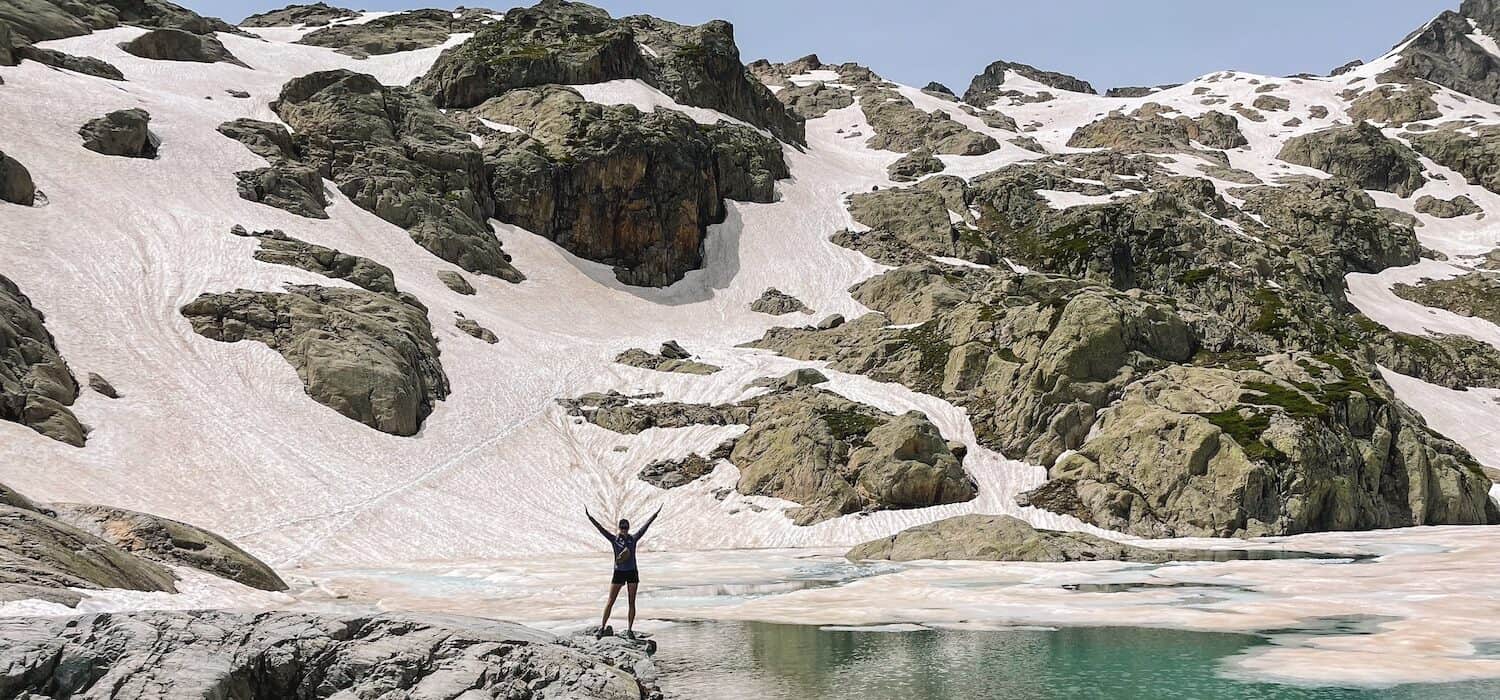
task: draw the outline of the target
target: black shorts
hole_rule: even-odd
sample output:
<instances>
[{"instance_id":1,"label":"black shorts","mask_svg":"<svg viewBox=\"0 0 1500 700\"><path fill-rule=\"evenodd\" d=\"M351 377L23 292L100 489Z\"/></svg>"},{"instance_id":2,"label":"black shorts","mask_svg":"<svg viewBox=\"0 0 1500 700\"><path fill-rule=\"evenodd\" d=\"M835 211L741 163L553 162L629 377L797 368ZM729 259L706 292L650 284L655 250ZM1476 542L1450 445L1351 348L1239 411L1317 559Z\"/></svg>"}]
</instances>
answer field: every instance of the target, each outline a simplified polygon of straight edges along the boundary
<instances>
[{"instance_id":1,"label":"black shorts","mask_svg":"<svg viewBox=\"0 0 1500 700\"><path fill-rule=\"evenodd\" d=\"M630 571L614 571L611 583L615 585L631 583L639 583L639 573L637 569Z\"/></svg>"}]
</instances>

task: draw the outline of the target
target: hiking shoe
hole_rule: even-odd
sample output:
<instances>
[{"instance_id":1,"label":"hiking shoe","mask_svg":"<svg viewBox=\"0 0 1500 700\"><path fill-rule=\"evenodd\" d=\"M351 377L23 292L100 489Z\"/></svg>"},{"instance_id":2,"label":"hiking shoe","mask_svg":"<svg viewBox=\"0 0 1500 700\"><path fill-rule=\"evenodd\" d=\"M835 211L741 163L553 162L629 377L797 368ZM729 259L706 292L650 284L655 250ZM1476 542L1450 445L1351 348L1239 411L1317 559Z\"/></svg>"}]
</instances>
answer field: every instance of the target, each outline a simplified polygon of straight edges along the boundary
<instances>
[{"instance_id":1,"label":"hiking shoe","mask_svg":"<svg viewBox=\"0 0 1500 700\"><path fill-rule=\"evenodd\" d=\"M623 637L629 640L635 640L636 638L632 630L627 630L623 635Z\"/></svg>"}]
</instances>

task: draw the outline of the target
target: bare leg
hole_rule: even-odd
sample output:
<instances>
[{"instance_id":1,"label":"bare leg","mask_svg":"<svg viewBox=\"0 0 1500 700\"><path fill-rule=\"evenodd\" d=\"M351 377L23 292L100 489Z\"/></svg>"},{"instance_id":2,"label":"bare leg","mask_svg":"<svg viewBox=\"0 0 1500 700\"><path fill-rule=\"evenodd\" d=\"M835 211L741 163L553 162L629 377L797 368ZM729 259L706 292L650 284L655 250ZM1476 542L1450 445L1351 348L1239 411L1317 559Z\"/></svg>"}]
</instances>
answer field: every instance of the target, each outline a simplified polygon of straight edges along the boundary
<instances>
[{"instance_id":1,"label":"bare leg","mask_svg":"<svg viewBox=\"0 0 1500 700\"><path fill-rule=\"evenodd\" d=\"M638 583L628 583L628 615L627 632L633 632L633 626L636 614L636 598Z\"/></svg>"},{"instance_id":2,"label":"bare leg","mask_svg":"<svg viewBox=\"0 0 1500 700\"><path fill-rule=\"evenodd\" d=\"M608 601L603 612L603 616L600 627L601 633L604 627L608 626L608 621L611 615L612 608L622 588L622 584L612 584L610 590Z\"/></svg>"}]
</instances>

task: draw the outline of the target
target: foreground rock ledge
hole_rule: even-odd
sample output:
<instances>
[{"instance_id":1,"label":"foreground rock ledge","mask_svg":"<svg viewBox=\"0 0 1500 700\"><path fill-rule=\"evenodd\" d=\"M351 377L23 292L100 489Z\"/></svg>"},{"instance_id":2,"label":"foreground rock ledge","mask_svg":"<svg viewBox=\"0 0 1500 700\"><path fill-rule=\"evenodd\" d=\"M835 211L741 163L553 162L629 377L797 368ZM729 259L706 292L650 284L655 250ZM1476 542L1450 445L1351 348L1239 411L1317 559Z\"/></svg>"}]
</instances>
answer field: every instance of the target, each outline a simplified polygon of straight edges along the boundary
<instances>
[{"instance_id":1,"label":"foreground rock ledge","mask_svg":"<svg viewBox=\"0 0 1500 700\"><path fill-rule=\"evenodd\" d=\"M198 611L87 615L73 618L16 618L0 620L0 669L0 697L259 698L565 698L627 700L662 697L648 679L655 676L649 657L617 640L568 640L515 624L469 618L428 615L335 616L288 612L238 613Z\"/></svg>"}]
</instances>

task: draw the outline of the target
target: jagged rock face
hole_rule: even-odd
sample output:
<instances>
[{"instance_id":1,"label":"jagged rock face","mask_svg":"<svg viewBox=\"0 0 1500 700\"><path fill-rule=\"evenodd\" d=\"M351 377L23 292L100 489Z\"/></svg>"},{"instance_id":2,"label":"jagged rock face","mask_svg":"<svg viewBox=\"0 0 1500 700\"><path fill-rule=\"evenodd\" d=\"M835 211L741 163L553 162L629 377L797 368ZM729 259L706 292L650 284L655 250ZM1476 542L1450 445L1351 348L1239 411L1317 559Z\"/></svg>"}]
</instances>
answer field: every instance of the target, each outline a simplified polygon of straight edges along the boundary
<instances>
[{"instance_id":1,"label":"jagged rock face","mask_svg":"<svg viewBox=\"0 0 1500 700\"><path fill-rule=\"evenodd\" d=\"M132 55L153 60L184 61L205 63L224 62L250 68L231 53L216 38L206 35L201 35L177 29L166 28L152 30L128 42L121 44L121 48Z\"/></svg>"},{"instance_id":2,"label":"jagged rock face","mask_svg":"<svg viewBox=\"0 0 1500 700\"><path fill-rule=\"evenodd\" d=\"M914 106L911 101L893 90L872 86L863 86L856 91L861 108L875 133L867 142L869 148L902 152L924 149L936 154L981 155L998 149L999 145L993 137L973 131L942 111L926 112Z\"/></svg>"},{"instance_id":3,"label":"jagged rock face","mask_svg":"<svg viewBox=\"0 0 1500 700\"><path fill-rule=\"evenodd\" d=\"M469 618L399 614L371 616L332 616L284 611L249 613L210 611L182 612L155 611L126 614L94 614L71 618L8 618L0 622L0 636L9 641L0 652L0 664L13 671L0 679L0 695L8 697L218 697L243 698L346 697L507 697L531 699L642 700L662 697L649 679L654 675L645 653L608 641L565 640L515 624ZM647 669L643 677L635 676L635 668Z\"/></svg>"},{"instance_id":4,"label":"jagged rock face","mask_svg":"<svg viewBox=\"0 0 1500 700\"><path fill-rule=\"evenodd\" d=\"M560 402L573 414L613 431L634 434L646 429L710 425L747 424L749 429L735 441L727 457L741 472L736 488L741 494L777 497L802 505L789 514L797 525L806 525L864 510L920 507L973 500L978 490L961 466L961 457L924 415L914 411L898 417L810 386L783 382L775 391L732 405L713 406L667 402L639 403L618 394L594 394Z\"/></svg>"},{"instance_id":5,"label":"jagged rock face","mask_svg":"<svg viewBox=\"0 0 1500 700\"><path fill-rule=\"evenodd\" d=\"M17 160L0 150L0 201L29 206L34 205L36 188L29 170Z\"/></svg>"},{"instance_id":6,"label":"jagged rock face","mask_svg":"<svg viewBox=\"0 0 1500 700\"><path fill-rule=\"evenodd\" d=\"M1479 318L1500 326L1500 276L1487 272L1471 272L1454 278L1438 280L1426 279L1416 285L1398 284L1392 289L1396 295L1429 307L1445 309L1459 315Z\"/></svg>"},{"instance_id":7,"label":"jagged rock face","mask_svg":"<svg viewBox=\"0 0 1500 700\"><path fill-rule=\"evenodd\" d=\"M202 16L175 4L161 0L6 0L0 7L0 20L14 25L17 34L29 41L36 42L78 36L124 24L148 27L170 27L198 34L220 31L233 32L234 28L221 20Z\"/></svg>"},{"instance_id":8,"label":"jagged rock face","mask_svg":"<svg viewBox=\"0 0 1500 700\"><path fill-rule=\"evenodd\" d=\"M1432 86L1421 82L1415 82L1402 86L1382 85L1365 92L1353 101L1347 111L1352 120L1376 122L1390 126L1401 126L1409 122L1439 118L1441 114L1432 96L1435 92Z\"/></svg>"},{"instance_id":9,"label":"jagged rock face","mask_svg":"<svg viewBox=\"0 0 1500 700\"><path fill-rule=\"evenodd\" d=\"M747 128L729 125L703 127L678 112L659 110L644 115L632 106L606 106L588 102L568 87L519 88L472 110L477 116L520 128L525 133L491 133L483 152L497 217L549 238L581 257L612 265L619 280L631 285L666 286L701 265L707 226L725 219L724 196L769 201L774 197L774 180L788 173L779 144Z\"/></svg>"},{"instance_id":10,"label":"jagged rock face","mask_svg":"<svg viewBox=\"0 0 1500 700\"><path fill-rule=\"evenodd\" d=\"M78 132L83 139L84 148L106 155L142 158L156 158L159 140L148 128L150 116L144 109L134 108L112 112L102 117L91 120L82 126Z\"/></svg>"},{"instance_id":11,"label":"jagged rock face","mask_svg":"<svg viewBox=\"0 0 1500 700\"><path fill-rule=\"evenodd\" d=\"M188 524L139 512L104 506L70 503L53 504L58 520L101 538L118 547L141 557L166 564L188 566L258 589L270 591L287 590L288 586L271 568L219 535Z\"/></svg>"},{"instance_id":12,"label":"jagged rock face","mask_svg":"<svg viewBox=\"0 0 1500 700\"><path fill-rule=\"evenodd\" d=\"M996 515L962 515L910 528L891 536L863 543L850 550L845 556L853 561L872 560L909 561L918 560L959 560L1049 562L1095 561L1108 560L1153 563L1169 562L1172 553L1123 544L1085 533L1035 529L1024 521L1010 516Z\"/></svg>"},{"instance_id":13,"label":"jagged rock face","mask_svg":"<svg viewBox=\"0 0 1500 700\"><path fill-rule=\"evenodd\" d=\"M313 31L299 39L296 43L337 49L341 53L361 57L407 51L441 45L454 33L474 32L493 21L489 16L490 11L478 9L465 9L458 12L435 9L424 9L383 16L364 23L332 25ZM329 13L323 11L320 15L326 17Z\"/></svg>"},{"instance_id":14,"label":"jagged rock face","mask_svg":"<svg viewBox=\"0 0 1500 700\"><path fill-rule=\"evenodd\" d=\"M1492 103L1500 100L1500 59L1468 37L1474 31L1468 20L1472 16L1482 29L1488 23L1493 26L1493 8L1486 12L1484 4L1471 1L1462 6L1460 13L1445 11L1412 38L1401 54L1402 58L1396 71L1406 76L1431 82ZM1500 34L1491 29L1486 32L1493 37Z\"/></svg>"},{"instance_id":15,"label":"jagged rock face","mask_svg":"<svg viewBox=\"0 0 1500 700\"><path fill-rule=\"evenodd\" d=\"M111 80L123 81L124 77L118 68L107 62L97 58L76 56L56 50L27 45L18 47L14 51L14 58L19 59L32 60L42 64L61 69Z\"/></svg>"},{"instance_id":16,"label":"jagged rock face","mask_svg":"<svg viewBox=\"0 0 1500 700\"><path fill-rule=\"evenodd\" d=\"M259 245L254 254L255 259L267 263L285 265L311 271L333 279L343 279L369 291L396 296L400 294L396 287L392 271L386 266L364 257L344 253L338 250L305 242L287 235L279 230L249 232L237 225L231 232L235 235L255 238Z\"/></svg>"},{"instance_id":17,"label":"jagged rock face","mask_svg":"<svg viewBox=\"0 0 1500 700\"><path fill-rule=\"evenodd\" d=\"M272 109L295 131L292 143L297 160L312 166L357 205L408 231L413 240L431 253L466 270L519 283L525 277L512 266L486 221L495 209L487 187L483 157L466 133L424 99L404 88L383 86L371 76L336 69L312 74L287 82Z\"/></svg>"},{"instance_id":18,"label":"jagged rock face","mask_svg":"<svg viewBox=\"0 0 1500 700\"><path fill-rule=\"evenodd\" d=\"M995 61L987 66L983 72L973 78L963 97L963 101L981 109L987 107L1000 93L1004 84L1006 71L1011 71L1042 84L1062 90L1096 95L1094 88L1086 81L1061 73L1042 70L1026 64L1002 61Z\"/></svg>"},{"instance_id":19,"label":"jagged rock face","mask_svg":"<svg viewBox=\"0 0 1500 700\"><path fill-rule=\"evenodd\" d=\"M1451 199L1444 199L1433 197L1429 195L1422 195L1417 200L1414 206L1415 211L1444 219L1485 213L1471 198L1465 195L1459 195Z\"/></svg>"},{"instance_id":20,"label":"jagged rock face","mask_svg":"<svg viewBox=\"0 0 1500 700\"><path fill-rule=\"evenodd\" d=\"M1481 186L1493 192L1500 192L1500 128L1492 126L1481 126L1471 128L1477 135L1469 135L1460 130L1464 123L1446 124L1438 130L1423 132L1407 133L1406 136L1416 151L1443 166L1461 173L1469 183Z\"/></svg>"},{"instance_id":21,"label":"jagged rock face","mask_svg":"<svg viewBox=\"0 0 1500 700\"><path fill-rule=\"evenodd\" d=\"M240 22L240 27L275 27L300 25L313 26L321 26L335 20L355 18L360 15L355 11L320 2L303 5L290 5L281 9L251 15Z\"/></svg>"},{"instance_id":22,"label":"jagged rock face","mask_svg":"<svg viewBox=\"0 0 1500 700\"><path fill-rule=\"evenodd\" d=\"M1426 182L1416 155L1402 143L1385 137L1378 128L1365 121L1351 126L1334 127L1289 138L1278 155L1281 160L1322 170L1335 175L1349 178L1364 188L1393 192L1403 197L1409 196Z\"/></svg>"},{"instance_id":23,"label":"jagged rock face","mask_svg":"<svg viewBox=\"0 0 1500 700\"><path fill-rule=\"evenodd\" d=\"M243 118L219 125L218 131L226 136L242 142L253 152L269 161L271 166L235 173L238 180L237 192L241 198L275 207L308 218L326 219L328 203L322 176L316 168L299 162L297 152L290 133L282 125Z\"/></svg>"},{"instance_id":24,"label":"jagged rock face","mask_svg":"<svg viewBox=\"0 0 1500 700\"><path fill-rule=\"evenodd\" d=\"M806 120L814 119L824 116L830 111L847 107L854 103L854 92L844 87L827 85L822 82L813 82L802 85L793 85L782 89L775 93L776 98L788 107L790 111Z\"/></svg>"},{"instance_id":25,"label":"jagged rock face","mask_svg":"<svg viewBox=\"0 0 1500 700\"><path fill-rule=\"evenodd\" d=\"M1256 369L1236 370L1178 366L1161 371L1131 386L1121 401L1104 411L1092 438L1049 469L1049 482L1022 497L1023 503L1073 515L1099 526L1143 536L1248 536L1430 524L1481 524L1500 521L1500 514L1488 497L1488 479L1463 449L1428 430L1416 414L1395 401L1388 386L1353 374L1351 365L1300 355L1264 356Z\"/></svg>"},{"instance_id":26,"label":"jagged rock face","mask_svg":"<svg viewBox=\"0 0 1500 700\"><path fill-rule=\"evenodd\" d=\"M946 166L929 151L918 149L899 159L888 167L888 175L892 181L901 182L915 181L925 175L942 171Z\"/></svg>"},{"instance_id":27,"label":"jagged rock face","mask_svg":"<svg viewBox=\"0 0 1500 700\"><path fill-rule=\"evenodd\" d=\"M221 294L204 294L181 308L196 332L213 340L232 343L247 340L261 342L280 352L296 370L310 397L346 416L383 432L405 436L416 434L435 401L445 398L449 389L425 310L376 293L356 289L292 286L287 293L239 291Z\"/></svg>"},{"instance_id":28,"label":"jagged rock face","mask_svg":"<svg viewBox=\"0 0 1500 700\"><path fill-rule=\"evenodd\" d=\"M176 592L173 575L166 568L138 557L98 537L52 517L44 509L0 505L0 598L12 587L23 587L27 591L75 588L86 589L115 588L140 591Z\"/></svg>"},{"instance_id":29,"label":"jagged rock face","mask_svg":"<svg viewBox=\"0 0 1500 700\"><path fill-rule=\"evenodd\" d=\"M714 109L765 129L787 142L805 142L803 122L792 114L742 66L730 24L718 20L692 28L641 15L615 20L602 10L579 3L544 0L539 5L508 11L505 20L484 28L465 44L445 52L416 86L442 107L473 107L514 88L556 84L584 84L631 78L644 80L684 104ZM639 47L648 46L654 56Z\"/></svg>"},{"instance_id":30,"label":"jagged rock face","mask_svg":"<svg viewBox=\"0 0 1500 700\"><path fill-rule=\"evenodd\" d=\"M77 382L57 348L55 340L44 324L44 316L11 280L0 274L0 419L24 425L50 438L75 446L84 446L86 431L69 409L79 393Z\"/></svg>"},{"instance_id":31,"label":"jagged rock face","mask_svg":"<svg viewBox=\"0 0 1500 700\"><path fill-rule=\"evenodd\" d=\"M1500 388L1500 354L1493 345L1466 336L1441 334L1425 336L1402 333L1370 332L1366 344L1369 353L1380 365L1398 373L1455 390L1465 390L1471 387ZM1374 331L1384 331L1384 327L1375 327Z\"/></svg>"},{"instance_id":32,"label":"jagged rock face","mask_svg":"<svg viewBox=\"0 0 1500 700\"><path fill-rule=\"evenodd\" d=\"M1239 129L1236 119L1221 112L1211 111L1197 118L1179 117L1169 119L1158 114L1129 116L1113 114L1078 128L1070 138L1067 146L1083 148L1108 148L1121 152L1147 152L1196 151L1193 141L1214 149L1234 148L1247 145L1247 141Z\"/></svg>"}]
</instances>

